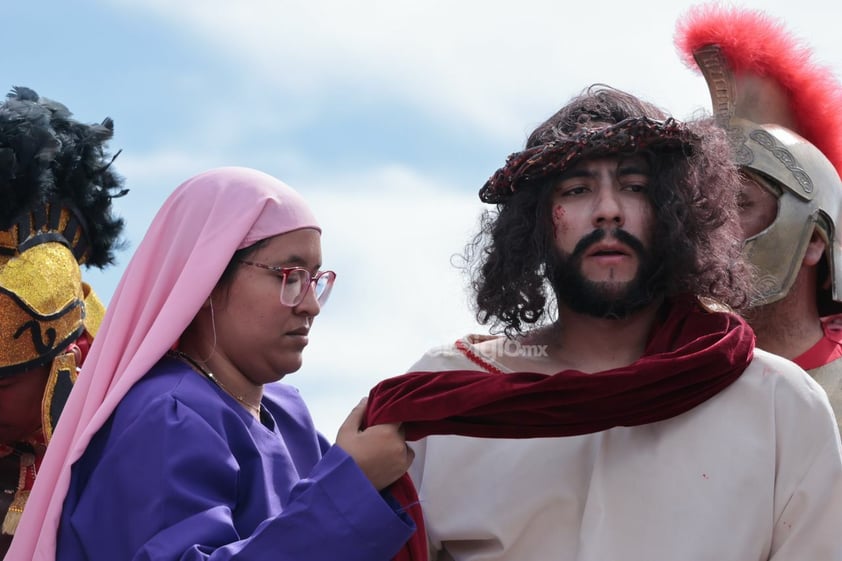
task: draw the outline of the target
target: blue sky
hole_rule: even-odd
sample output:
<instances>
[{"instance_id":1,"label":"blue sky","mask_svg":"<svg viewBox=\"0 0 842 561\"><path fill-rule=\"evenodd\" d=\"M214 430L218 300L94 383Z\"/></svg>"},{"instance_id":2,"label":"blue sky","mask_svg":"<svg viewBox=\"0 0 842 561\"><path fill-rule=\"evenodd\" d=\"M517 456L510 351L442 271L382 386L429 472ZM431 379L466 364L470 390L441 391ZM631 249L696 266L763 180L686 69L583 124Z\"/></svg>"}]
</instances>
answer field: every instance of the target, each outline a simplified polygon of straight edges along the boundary
<instances>
[{"instance_id":1,"label":"blue sky","mask_svg":"<svg viewBox=\"0 0 842 561\"><path fill-rule=\"evenodd\" d=\"M117 211L126 219L128 247L110 270L84 274L107 302L134 248L166 195L188 176L219 165L248 165L271 173L298 189L309 199L323 226L325 263L339 273L334 295L315 325L303 368L286 380L299 387L310 405L318 427L331 439L350 408L379 380L405 371L427 349L479 330L468 308L464 279L451 261L472 235L482 208L475 192L510 153L519 150L530 130L590 83L601 82L630 91L685 117L709 106L705 83L679 61L671 41L676 20L695 2L679 0L640 2L459 1L197 0L32 0L4 3L5 30L1 37L3 87L23 85L66 104L79 120L92 123L111 116L117 129L110 149L123 151L115 164L131 193L117 202ZM785 20L791 32L810 41L820 62L832 66L842 80L842 46L838 34L842 5L821 0L737 2Z\"/></svg>"}]
</instances>

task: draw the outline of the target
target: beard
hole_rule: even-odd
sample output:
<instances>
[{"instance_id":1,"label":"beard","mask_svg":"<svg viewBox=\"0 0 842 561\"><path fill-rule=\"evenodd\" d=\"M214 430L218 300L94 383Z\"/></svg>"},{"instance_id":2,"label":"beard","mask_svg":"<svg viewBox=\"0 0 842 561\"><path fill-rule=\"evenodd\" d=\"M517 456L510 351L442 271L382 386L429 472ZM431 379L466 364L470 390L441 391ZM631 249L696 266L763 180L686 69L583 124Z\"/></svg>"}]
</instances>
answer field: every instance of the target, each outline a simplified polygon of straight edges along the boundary
<instances>
[{"instance_id":1,"label":"beard","mask_svg":"<svg viewBox=\"0 0 842 561\"><path fill-rule=\"evenodd\" d=\"M621 229L616 229L610 232L612 236L630 248L637 256L639 265L636 274L631 280L622 282L608 281L590 281L582 274L582 257L589 247L605 238L610 233L602 229L597 229L580 240L571 254L556 254L549 264L548 276L558 301L575 312L604 319L623 319L653 302L657 294L656 289L661 270L652 256L638 238Z\"/></svg>"}]
</instances>

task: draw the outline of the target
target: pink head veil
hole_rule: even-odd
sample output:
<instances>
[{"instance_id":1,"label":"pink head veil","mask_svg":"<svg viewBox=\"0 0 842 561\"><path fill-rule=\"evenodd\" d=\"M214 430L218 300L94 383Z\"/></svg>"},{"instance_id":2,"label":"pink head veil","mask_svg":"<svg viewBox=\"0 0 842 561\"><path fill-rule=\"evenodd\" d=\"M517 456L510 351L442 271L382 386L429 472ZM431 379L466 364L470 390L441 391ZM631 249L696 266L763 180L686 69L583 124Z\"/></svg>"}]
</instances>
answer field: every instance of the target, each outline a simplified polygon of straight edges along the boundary
<instances>
[{"instance_id":1,"label":"pink head veil","mask_svg":"<svg viewBox=\"0 0 842 561\"><path fill-rule=\"evenodd\" d=\"M68 490L72 463L80 458L94 434L103 426L127 391L172 347L210 294L235 251L265 238L303 228L321 229L301 196L279 180L256 170L236 167L225 167L211 170L191 178L176 189L159 211L125 271L112 299L100 329L54 433L8 555L8 559L51 561L55 560L57 531L64 499Z\"/></svg>"}]
</instances>

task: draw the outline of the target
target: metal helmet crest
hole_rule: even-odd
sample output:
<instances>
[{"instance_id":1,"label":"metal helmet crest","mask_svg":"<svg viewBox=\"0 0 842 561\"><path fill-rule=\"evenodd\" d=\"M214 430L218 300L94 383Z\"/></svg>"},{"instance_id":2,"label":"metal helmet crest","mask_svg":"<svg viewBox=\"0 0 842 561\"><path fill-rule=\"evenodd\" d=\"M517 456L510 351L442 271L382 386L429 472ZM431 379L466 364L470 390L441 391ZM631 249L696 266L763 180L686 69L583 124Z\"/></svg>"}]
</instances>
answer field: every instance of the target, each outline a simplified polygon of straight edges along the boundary
<instances>
[{"instance_id":1,"label":"metal helmet crest","mask_svg":"<svg viewBox=\"0 0 842 561\"><path fill-rule=\"evenodd\" d=\"M793 285L814 232L818 232L825 241L830 287L817 286L819 310L822 315L842 311L842 238L838 229L842 221L842 137L839 132L842 121L842 88L831 70L811 62L811 51L786 32L781 24L762 12L713 5L697 7L678 25L676 43L688 63L697 66L708 83L715 119L727 130L737 162L747 177L775 194L778 201L777 216L767 228L745 240L745 253L756 269L756 294L752 305L763 305L784 298Z\"/></svg>"}]
</instances>

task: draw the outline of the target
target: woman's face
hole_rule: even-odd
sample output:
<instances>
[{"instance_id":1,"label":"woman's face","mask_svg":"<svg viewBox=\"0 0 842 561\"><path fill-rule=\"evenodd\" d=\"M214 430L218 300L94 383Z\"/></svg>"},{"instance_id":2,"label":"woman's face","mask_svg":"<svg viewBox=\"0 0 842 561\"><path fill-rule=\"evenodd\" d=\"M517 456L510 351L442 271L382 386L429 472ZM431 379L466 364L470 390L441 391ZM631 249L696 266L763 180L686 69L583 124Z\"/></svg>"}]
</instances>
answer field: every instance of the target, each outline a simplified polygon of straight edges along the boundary
<instances>
[{"instance_id":1,"label":"woman's face","mask_svg":"<svg viewBox=\"0 0 842 561\"><path fill-rule=\"evenodd\" d=\"M285 375L299 369L302 363L302 355L314 317L320 312L320 307L311 289L302 302L293 308L280 303L281 275L269 270L242 264L237 268L229 284L217 287L212 294L213 316L216 335L215 353L227 361L255 384L263 384L276 381ZM322 256L319 231L307 228L269 238L262 246L247 257L249 261L275 267L302 267L314 273L320 269Z\"/></svg>"}]
</instances>

